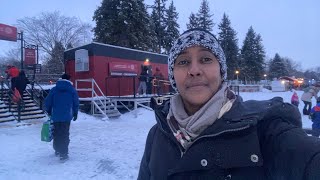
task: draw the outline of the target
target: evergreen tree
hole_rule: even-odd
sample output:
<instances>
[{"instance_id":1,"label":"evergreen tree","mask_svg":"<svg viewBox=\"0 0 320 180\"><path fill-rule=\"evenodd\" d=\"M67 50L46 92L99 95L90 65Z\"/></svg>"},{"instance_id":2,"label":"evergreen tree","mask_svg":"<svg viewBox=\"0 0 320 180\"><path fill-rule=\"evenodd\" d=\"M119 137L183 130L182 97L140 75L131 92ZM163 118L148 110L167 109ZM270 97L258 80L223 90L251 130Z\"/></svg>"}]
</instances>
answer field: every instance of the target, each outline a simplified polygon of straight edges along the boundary
<instances>
[{"instance_id":1,"label":"evergreen tree","mask_svg":"<svg viewBox=\"0 0 320 180\"><path fill-rule=\"evenodd\" d=\"M284 61L277 52L274 57L270 63L269 70L269 75L271 79L276 78L278 78L284 76L288 76L288 71L286 65Z\"/></svg>"},{"instance_id":2,"label":"evergreen tree","mask_svg":"<svg viewBox=\"0 0 320 180\"><path fill-rule=\"evenodd\" d=\"M227 75L229 80L234 79L236 70L239 70L239 63L238 54L239 50L238 43L238 39L236 38L236 34L235 30L231 27L231 23L227 15L225 14L224 13L221 23L219 24L219 28L220 32L217 34L219 34L218 39L222 48L224 51L227 63L227 67L228 67L227 71Z\"/></svg>"},{"instance_id":3,"label":"evergreen tree","mask_svg":"<svg viewBox=\"0 0 320 180\"><path fill-rule=\"evenodd\" d=\"M198 22L198 20L195 14L194 13L191 13L190 17L189 15L189 23L187 23L187 29L199 28L197 27L199 27Z\"/></svg>"},{"instance_id":4,"label":"evergreen tree","mask_svg":"<svg viewBox=\"0 0 320 180\"><path fill-rule=\"evenodd\" d=\"M154 24L155 28L155 30L154 30L156 34L158 45L157 52L160 53L161 53L162 49L164 46L164 39L163 37L165 36L166 24L167 21L165 17L169 17L167 15L167 10L165 6L167 0L155 0L154 2L153 9L151 14L151 18Z\"/></svg>"},{"instance_id":5,"label":"evergreen tree","mask_svg":"<svg viewBox=\"0 0 320 180\"><path fill-rule=\"evenodd\" d=\"M130 48L145 50L150 50L151 38L151 28L149 16L144 5L143 0L127 1L107 0L103 0L101 5L95 12L93 18L96 22L96 26L94 29L95 36L95 40L99 42L122 46Z\"/></svg>"},{"instance_id":6,"label":"evergreen tree","mask_svg":"<svg viewBox=\"0 0 320 180\"><path fill-rule=\"evenodd\" d=\"M60 42L55 42L55 45L51 53L51 55L44 65L46 70L48 70L48 73L53 74L62 74L64 71L64 51L65 49L62 43Z\"/></svg>"},{"instance_id":7,"label":"evergreen tree","mask_svg":"<svg viewBox=\"0 0 320 180\"><path fill-rule=\"evenodd\" d=\"M198 21L198 26L203 29L210 31L212 31L214 24L212 18L213 14L210 14L210 10L208 1L207 0L203 0L201 4L200 8L196 16Z\"/></svg>"},{"instance_id":8,"label":"evergreen tree","mask_svg":"<svg viewBox=\"0 0 320 180\"><path fill-rule=\"evenodd\" d=\"M164 40L164 47L166 51L166 53L168 53L173 44L174 40L178 38L179 36L179 25L177 22L178 18L178 14L176 11L176 7L175 9L174 5L172 0L171 3L168 9L167 14L168 15L167 18L166 27L167 25L166 32Z\"/></svg>"},{"instance_id":9,"label":"evergreen tree","mask_svg":"<svg viewBox=\"0 0 320 180\"><path fill-rule=\"evenodd\" d=\"M124 10L125 16L128 19L124 21L127 25L126 33L127 33L128 40L129 46L126 47L128 47L143 50L152 51L152 49L150 49L151 45L153 44L152 39L153 32L151 30L150 18L148 14L145 6L143 2L143 0L138 0L134 1L122 1L122 9Z\"/></svg>"},{"instance_id":10,"label":"evergreen tree","mask_svg":"<svg viewBox=\"0 0 320 180\"><path fill-rule=\"evenodd\" d=\"M260 35L256 35L252 27L250 27L246 35L241 51L241 70L240 74L245 80L249 80L258 81L261 79L263 72L264 59L265 55L261 37Z\"/></svg>"},{"instance_id":11,"label":"evergreen tree","mask_svg":"<svg viewBox=\"0 0 320 180\"><path fill-rule=\"evenodd\" d=\"M254 80L257 81L261 80L261 79L263 76L265 64L264 60L265 58L265 51L262 42L262 38L260 34L257 34L257 35L254 42L255 52L256 57L255 58L255 65Z\"/></svg>"},{"instance_id":12,"label":"evergreen tree","mask_svg":"<svg viewBox=\"0 0 320 180\"><path fill-rule=\"evenodd\" d=\"M93 18L96 22L96 27L94 27L94 40L98 42L105 43L113 44L114 45L118 45L117 42L119 38L120 35L121 37L121 29L124 29L124 26L119 17L121 9L119 9L120 5L120 1L116 0L103 0L100 7L99 7L95 10Z\"/></svg>"}]
</instances>

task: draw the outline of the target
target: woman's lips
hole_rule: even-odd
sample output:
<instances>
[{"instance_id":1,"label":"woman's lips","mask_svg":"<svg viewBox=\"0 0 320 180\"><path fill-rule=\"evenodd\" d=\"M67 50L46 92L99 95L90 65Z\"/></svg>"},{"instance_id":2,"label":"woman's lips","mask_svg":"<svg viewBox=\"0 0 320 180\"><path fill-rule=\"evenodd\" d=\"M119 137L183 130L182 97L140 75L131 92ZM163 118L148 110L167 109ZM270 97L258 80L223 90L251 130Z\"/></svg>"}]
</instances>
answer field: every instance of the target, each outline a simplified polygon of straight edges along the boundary
<instances>
[{"instance_id":1,"label":"woman's lips","mask_svg":"<svg viewBox=\"0 0 320 180\"><path fill-rule=\"evenodd\" d=\"M186 84L186 88L191 88L203 86L206 86L207 84L203 82L193 82L195 83L190 83Z\"/></svg>"}]
</instances>

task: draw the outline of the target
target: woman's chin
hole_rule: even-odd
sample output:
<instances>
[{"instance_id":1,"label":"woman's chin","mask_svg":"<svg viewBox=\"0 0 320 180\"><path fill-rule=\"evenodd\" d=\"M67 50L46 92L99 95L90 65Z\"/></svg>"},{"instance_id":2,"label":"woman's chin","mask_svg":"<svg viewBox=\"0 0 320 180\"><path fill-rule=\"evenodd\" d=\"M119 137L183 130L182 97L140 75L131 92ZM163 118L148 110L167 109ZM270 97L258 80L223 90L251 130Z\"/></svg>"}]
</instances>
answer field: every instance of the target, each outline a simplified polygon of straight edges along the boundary
<instances>
[{"instance_id":1,"label":"woman's chin","mask_svg":"<svg viewBox=\"0 0 320 180\"><path fill-rule=\"evenodd\" d=\"M207 102L210 98L210 96L200 92L196 93L187 95L184 99L187 101L188 101L189 104L193 105L197 105L201 106Z\"/></svg>"}]
</instances>

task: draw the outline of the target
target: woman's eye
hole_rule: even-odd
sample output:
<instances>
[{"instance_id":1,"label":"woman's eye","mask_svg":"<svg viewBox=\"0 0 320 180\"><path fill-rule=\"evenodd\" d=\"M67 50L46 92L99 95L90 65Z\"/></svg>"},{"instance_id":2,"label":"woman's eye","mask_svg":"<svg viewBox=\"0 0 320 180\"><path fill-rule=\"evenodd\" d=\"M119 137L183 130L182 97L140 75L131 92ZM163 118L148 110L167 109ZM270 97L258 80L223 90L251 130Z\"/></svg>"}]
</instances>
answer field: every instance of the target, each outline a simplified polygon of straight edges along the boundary
<instances>
[{"instance_id":1,"label":"woman's eye","mask_svg":"<svg viewBox=\"0 0 320 180\"><path fill-rule=\"evenodd\" d=\"M201 62L202 60L202 63L210 63L214 60L211 58L205 57L207 58L202 58Z\"/></svg>"},{"instance_id":2,"label":"woman's eye","mask_svg":"<svg viewBox=\"0 0 320 180\"><path fill-rule=\"evenodd\" d=\"M188 61L186 60L182 60L178 62L177 65L184 65L188 64Z\"/></svg>"}]
</instances>

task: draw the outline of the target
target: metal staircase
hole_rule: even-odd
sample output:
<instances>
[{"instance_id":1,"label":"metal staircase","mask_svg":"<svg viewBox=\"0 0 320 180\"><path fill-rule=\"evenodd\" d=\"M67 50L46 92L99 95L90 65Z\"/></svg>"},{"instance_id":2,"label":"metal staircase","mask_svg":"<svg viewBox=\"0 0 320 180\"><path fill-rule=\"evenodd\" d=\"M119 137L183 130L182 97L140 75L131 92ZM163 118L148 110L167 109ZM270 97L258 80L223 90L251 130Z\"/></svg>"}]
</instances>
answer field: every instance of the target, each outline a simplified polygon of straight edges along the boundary
<instances>
[{"instance_id":1,"label":"metal staircase","mask_svg":"<svg viewBox=\"0 0 320 180\"><path fill-rule=\"evenodd\" d=\"M103 116L103 119L108 119L112 117L119 117L121 114L118 110L114 103L113 102L112 103L110 98L106 97L94 79L77 79L75 82L75 86L77 91L80 92L85 92L90 93L90 97L83 98L79 98L80 104L82 106L90 105L90 113L94 115L101 116Z\"/></svg>"},{"instance_id":2,"label":"metal staircase","mask_svg":"<svg viewBox=\"0 0 320 180\"><path fill-rule=\"evenodd\" d=\"M46 115L42 109L41 111L41 109L32 98L30 94L26 91L24 93L23 98L23 102L24 102L20 109L20 115L18 109L18 104L12 102L12 101L9 95L8 95L10 91L7 87L8 86L2 86L1 90L0 111L0 122L4 122L18 120L26 120L37 119L46 117Z\"/></svg>"}]
</instances>

